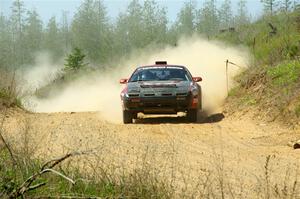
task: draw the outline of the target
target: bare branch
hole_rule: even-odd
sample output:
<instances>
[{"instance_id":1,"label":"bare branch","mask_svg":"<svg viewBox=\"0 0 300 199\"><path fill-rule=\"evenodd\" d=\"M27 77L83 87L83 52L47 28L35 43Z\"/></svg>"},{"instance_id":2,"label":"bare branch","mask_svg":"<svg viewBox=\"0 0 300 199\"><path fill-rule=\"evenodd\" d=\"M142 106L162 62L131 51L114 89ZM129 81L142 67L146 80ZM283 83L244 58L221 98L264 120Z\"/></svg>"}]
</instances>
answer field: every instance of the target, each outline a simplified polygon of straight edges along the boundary
<instances>
[{"instance_id":1,"label":"bare branch","mask_svg":"<svg viewBox=\"0 0 300 199\"><path fill-rule=\"evenodd\" d=\"M9 197L11 198L15 198L19 196L23 195L28 191L34 189L36 189L42 186L43 186L42 183L37 185L31 186L30 186L38 177L43 175L45 173L51 172L61 177L70 182L74 185L75 183L75 181L59 172L53 169L55 166L61 163L65 160L73 156L86 154L90 152L73 152L65 155L63 157L48 161L41 167L40 171L34 174L24 181L21 186L13 192L11 193Z\"/></svg>"},{"instance_id":2,"label":"bare branch","mask_svg":"<svg viewBox=\"0 0 300 199\"><path fill-rule=\"evenodd\" d=\"M51 169L46 169L42 171L41 170L40 175L41 175L48 172L51 172L55 174L60 176L70 182L74 185L75 185L75 181L59 172L55 170Z\"/></svg>"},{"instance_id":3,"label":"bare branch","mask_svg":"<svg viewBox=\"0 0 300 199\"><path fill-rule=\"evenodd\" d=\"M51 160L47 162L42 166L41 170L44 170L46 167L51 168L55 167L57 165L73 155L72 153L69 153L67 154L62 157L55 159Z\"/></svg>"},{"instance_id":4,"label":"bare branch","mask_svg":"<svg viewBox=\"0 0 300 199\"><path fill-rule=\"evenodd\" d=\"M44 198L53 199L51 198L55 199L57 198L64 199L103 199L103 198L95 196L81 196L77 195L71 196L65 196L67 195L63 196L63 195L58 197L56 196L43 196L33 197L36 199L46 199Z\"/></svg>"},{"instance_id":5,"label":"bare branch","mask_svg":"<svg viewBox=\"0 0 300 199\"><path fill-rule=\"evenodd\" d=\"M57 165L70 157L75 156L88 154L89 152L90 151L87 151L83 152L75 152L69 153L65 155L62 157L55 159L51 160L47 162L42 166L41 170L43 170L47 167L49 168L53 168Z\"/></svg>"},{"instance_id":6,"label":"bare branch","mask_svg":"<svg viewBox=\"0 0 300 199\"><path fill-rule=\"evenodd\" d=\"M28 187L26 191L30 191L36 189L37 189L47 184L45 183L47 182L43 182L41 183Z\"/></svg>"}]
</instances>

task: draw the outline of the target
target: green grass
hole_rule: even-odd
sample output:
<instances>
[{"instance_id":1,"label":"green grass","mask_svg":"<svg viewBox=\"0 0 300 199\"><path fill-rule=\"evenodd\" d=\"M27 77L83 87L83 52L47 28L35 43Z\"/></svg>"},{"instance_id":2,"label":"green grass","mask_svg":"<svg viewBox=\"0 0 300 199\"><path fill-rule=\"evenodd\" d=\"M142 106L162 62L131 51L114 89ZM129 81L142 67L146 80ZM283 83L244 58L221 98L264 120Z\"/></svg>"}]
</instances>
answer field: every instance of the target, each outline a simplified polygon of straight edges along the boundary
<instances>
[{"instance_id":1,"label":"green grass","mask_svg":"<svg viewBox=\"0 0 300 199\"><path fill-rule=\"evenodd\" d=\"M9 89L0 88L0 104L1 102L4 106L9 107L18 107L22 108L23 107L22 104L21 100L17 95L16 93L9 91Z\"/></svg>"},{"instance_id":2,"label":"green grass","mask_svg":"<svg viewBox=\"0 0 300 199\"><path fill-rule=\"evenodd\" d=\"M95 173L91 175L84 174L74 167L70 168L66 168L65 166L58 166L54 169L67 176L72 176L72 179L76 182L74 185L61 177L50 173L45 174L37 178L32 185L35 185L44 182L46 185L34 190L28 192L24 194L25 198L39 197L56 196L58 197L64 195L79 197L80 196L90 197L115 198L171 198L173 193L168 185L162 180L151 174L146 168L141 170L136 170L132 173L125 175L117 175L102 173ZM41 165L42 165L40 161L29 157L25 154L20 154L16 156L17 167L14 167L8 152L3 149L0 152L0 198L11 195L10 194L14 191L29 177L40 171Z\"/></svg>"},{"instance_id":3,"label":"green grass","mask_svg":"<svg viewBox=\"0 0 300 199\"><path fill-rule=\"evenodd\" d=\"M268 71L267 72L268 77L271 78L271 82L276 86L284 87L293 85L294 84L299 81L300 71L300 62L296 60L290 60L292 61L288 61L281 63L274 67L269 67Z\"/></svg>"},{"instance_id":4,"label":"green grass","mask_svg":"<svg viewBox=\"0 0 300 199\"><path fill-rule=\"evenodd\" d=\"M241 103L245 105L252 106L257 104L257 102L255 98L253 96L249 95L245 95L245 96L241 98Z\"/></svg>"},{"instance_id":5,"label":"green grass","mask_svg":"<svg viewBox=\"0 0 300 199\"><path fill-rule=\"evenodd\" d=\"M235 87L231 89L230 90L228 94L229 97L236 96L237 96L238 92L239 94L240 87L238 86L236 87Z\"/></svg>"},{"instance_id":6,"label":"green grass","mask_svg":"<svg viewBox=\"0 0 300 199\"><path fill-rule=\"evenodd\" d=\"M230 100L238 105L242 105L252 107L254 106L261 110L268 110L272 112L271 117L282 123L288 123L290 126L292 120L294 125L298 125L298 121L300 117L300 109L299 100L300 86L300 61L295 59L296 60L286 60L274 66L270 65L258 66L250 67L237 78L239 86L230 91L229 97L237 100ZM264 118L265 114L261 114Z\"/></svg>"},{"instance_id":7,"label":"green grass","mask_svg":"<svg viewBox=\"0 0 300 199\"><path fill-rule=\"evenodd\" d=\"M263 65L275 65L279 63L283 60L289 59L293 59L298 56L300 56L299 45L300 37L300 33L297 29L298 24L297 19L299 13L295 11L287 15L284 13L278 13L272 17L265 16L253 23L242 26L236 28L234 32L229 32L221 33L216 36L216 39L227 42L231 44L238 45L243 45L248 47L252 54L256 64ZM269 25L269 23L277 29L276 34L271 34L272 30Z\"/></svg>"},{"instance_id":8,"label":"green grass","mask_svg":"<svg viewBox=\"0 0 300 199\"><path fill-rule=\"evenodd\" d=\"M229 97L236 98L235 102L239 105L241 104L250 106L254 105L261 109L270 109L274 115L280 115L279 120L287 122L300 117L300 110L295 99L299 99L300 87L300 29L296 27L300 27L300 15L298 11L287 13L279 12L275 15L271 17L267 16L262 17L257 21L253 23L236 29L236 33L232 34L224 34L221 40L225 40L231 43L239 43L248 46L249 50L253 56L253 60L251 66L235 78L239 86L230 91ZM278 30L275 34L270 33L272 30L269 25L270 23ZM291 107L297 107L292 111L287 110Z\"/></svg>"},{"instance_id":9,"label":"green grass","mask_svg":"<svg viewBox=\"0 0 300 199\"><path fill-rule=\"evenodd\" d=\"M9 91L6 89L2 88L1 90L0 88L0 98L5 99L9 99L10 97Z\"/></svg>"}]
</instances>

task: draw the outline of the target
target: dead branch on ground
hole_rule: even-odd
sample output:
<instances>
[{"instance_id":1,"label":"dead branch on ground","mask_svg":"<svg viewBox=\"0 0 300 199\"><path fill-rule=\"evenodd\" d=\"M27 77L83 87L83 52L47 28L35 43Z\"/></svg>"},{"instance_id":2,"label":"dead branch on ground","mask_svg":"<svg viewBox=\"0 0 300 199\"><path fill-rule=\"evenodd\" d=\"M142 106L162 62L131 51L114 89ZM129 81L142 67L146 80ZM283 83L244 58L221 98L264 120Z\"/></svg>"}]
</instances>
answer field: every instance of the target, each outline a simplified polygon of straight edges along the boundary
<instances>
[{"instance_id":1,"label":"dead branch on ground","mask_svg":"<svg viewBox=\"0 0 300 199\"><path fill-rule=\"evenodd\" d=\"M22 196L27 192L31 190L37 189L47 184L45 182L34 185L32 185L36 179L46 173L52 173L59 176L68 181L72 184L75 185L75 181L63 174L53 169L56 165L60 164L67 159L74 156L83 155L89 153L87 152L73 152L65 155L59 158L48 161L42 166L40 170L28 178L14 191L9 195L9 198L16 198L20 196Z\"/></svg>"}]
</instances>

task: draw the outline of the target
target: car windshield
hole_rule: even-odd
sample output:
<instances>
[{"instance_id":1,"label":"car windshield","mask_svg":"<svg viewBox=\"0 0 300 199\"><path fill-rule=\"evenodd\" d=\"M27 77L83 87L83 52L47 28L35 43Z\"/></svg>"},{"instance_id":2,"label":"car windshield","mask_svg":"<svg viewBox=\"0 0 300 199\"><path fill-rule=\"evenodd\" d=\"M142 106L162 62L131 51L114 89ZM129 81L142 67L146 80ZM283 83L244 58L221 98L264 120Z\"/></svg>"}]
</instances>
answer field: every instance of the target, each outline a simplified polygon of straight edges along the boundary
<instances>
[{"instance_id":1,"label":"car windshield","mask_svg":"<svg viewBox=\"0 0 300 199\"><path fill-rule=\"evenodd\" d=\"M191 77L188 72L184 69L179 67L150 67L148 68L141 68L135 71L135 72L130 79L129 82L144 81L167 81L171 80L182 81L191 81Z\"/></svg>"}]
</instances>

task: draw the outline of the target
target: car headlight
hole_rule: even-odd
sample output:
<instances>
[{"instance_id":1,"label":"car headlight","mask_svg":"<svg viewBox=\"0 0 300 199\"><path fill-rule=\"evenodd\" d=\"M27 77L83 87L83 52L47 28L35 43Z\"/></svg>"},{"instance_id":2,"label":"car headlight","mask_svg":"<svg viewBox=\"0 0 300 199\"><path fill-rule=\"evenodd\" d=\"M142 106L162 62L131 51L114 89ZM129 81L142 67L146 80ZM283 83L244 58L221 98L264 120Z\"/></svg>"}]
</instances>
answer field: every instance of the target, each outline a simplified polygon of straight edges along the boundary
<instances>
[{"instance_id":1,"label":"car headlight","mask_svg":"<svg viewBox=\"0 0 300 199\"><path fill-rule=\"evenodd\" d=\"M124 98L124 97L128 97L128 87L126 86L122 91L120 95L122 101Z\"/></svg>"},{"instance_id":2,"label":"car headlight","mask_svg":"<svg viewBox=\"0 0 300 199\"><path fill-rule=\"evenodd\" d=\"M192 84L190 86L190 90L193 96L197 96L198 94L198 89L196 85Z\"/></svg>"}]
</instances>

